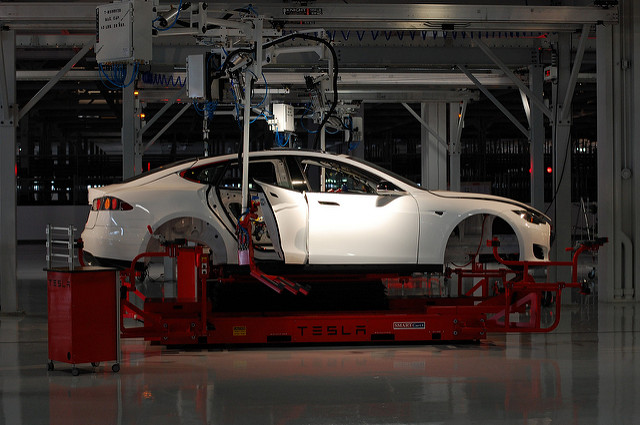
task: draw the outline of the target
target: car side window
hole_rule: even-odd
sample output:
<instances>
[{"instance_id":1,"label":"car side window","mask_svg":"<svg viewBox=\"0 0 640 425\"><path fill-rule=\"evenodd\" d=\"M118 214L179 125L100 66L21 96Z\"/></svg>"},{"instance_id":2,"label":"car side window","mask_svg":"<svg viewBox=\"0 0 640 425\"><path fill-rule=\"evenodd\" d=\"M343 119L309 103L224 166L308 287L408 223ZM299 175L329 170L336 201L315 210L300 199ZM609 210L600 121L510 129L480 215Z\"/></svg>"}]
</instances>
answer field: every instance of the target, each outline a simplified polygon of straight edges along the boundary
<instances>
[{"instance_id":1,"label":"car side window","mask_svg":"<svg viewBox=\"0 0 640 425\"><path fill-rule=\"evenodd\" d=\"M254 161L249 164L249 190L257 190L256 181L289 188L290 186L289 179L283 164L281 160L266 160L262 161ZM228 189L240 189L242 185L242 174L240 164L236 161L230 163L218 181L218 187Z\"/></svg>"},{"instance_id":2,"label":"car side window","mask_svg":"<svg viewBox=\"0 0 640 425\"><path fill-rule=\"evenodd\" d=\"M288 156L286 158L290 179L291 189L295 190L299 192L309 191L309 187L300 166L299 162L294 157Z\"/></svg>"},{"instance_id":3,"label":"car side window","mask_svg":"<svg viewBox=\"0 0 640 425\"><path fill-rule=\"evenodd\" d=\"M305 158L301 158L300 163L301 167L307 178L311 192L355 193L368 194L377 194L376 187L379 179L362 172L355 168L338 162Z\"/></svg>"},{"instance_id":4,"label":"car side window","mask_svg":"<svg viewBox=\"0 0 640 425\"><path fill-rule=\"evenodd\" d=\"M224 210L232 223L236 223L241 214L242 196L241 192L242 184L242 179L241 164L234 160L229 162L228 165L217 182L217 193ZM256 181L287 188L290 188L290 180L286 169L282 160L277 158L265 158L251 161L249 168L249 186L250 196L257 196L259 187ZM260 240L254 240L254 243L269 244L270 242L268 238L263 238ZM258 206L258 215L262 215L260 206Z\"/></svg>"}]
</instances>

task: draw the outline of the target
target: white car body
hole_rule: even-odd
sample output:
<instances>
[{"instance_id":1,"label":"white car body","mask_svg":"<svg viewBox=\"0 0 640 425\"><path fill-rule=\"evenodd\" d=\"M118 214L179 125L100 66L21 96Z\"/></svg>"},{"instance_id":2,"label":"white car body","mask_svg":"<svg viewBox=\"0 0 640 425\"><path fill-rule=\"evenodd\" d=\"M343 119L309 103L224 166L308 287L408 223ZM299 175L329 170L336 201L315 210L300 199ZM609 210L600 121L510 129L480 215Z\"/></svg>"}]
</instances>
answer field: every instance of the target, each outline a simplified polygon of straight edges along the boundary
<instances>
[{"instance_id":1,"label":"white car body","mask_svg":"<svg viewBox=\"0 0 640 425\"><path fill-rule=\"evenodd\" d=\"M444 258L447 246L455 259L488 250L484 242L505 225L497 226L497 218L509 225L508 237L521 260L539 261L548 259L551 226L547 217L527 205L507 199L488 195L425 190L376 166L344 155L290 150L276 150L251 153L251 193L260 197L268 234L255 241L257 260L273 260L284 265L311 266L403 266L408 270L422 266L440 270L452 258ZM89 200L93 205L82 237L87 257L101 263L128 263L141 252L160 250L158 241L149 233L148 228L168 239L184 238L211 247L213 264L238 264L236 226L241 198L238 179L237 154L182 162L120 184L89 190ZM104 209L104 200L115 198L117 205L126 205L127 209Z\"/></svg>"}]
</instances>

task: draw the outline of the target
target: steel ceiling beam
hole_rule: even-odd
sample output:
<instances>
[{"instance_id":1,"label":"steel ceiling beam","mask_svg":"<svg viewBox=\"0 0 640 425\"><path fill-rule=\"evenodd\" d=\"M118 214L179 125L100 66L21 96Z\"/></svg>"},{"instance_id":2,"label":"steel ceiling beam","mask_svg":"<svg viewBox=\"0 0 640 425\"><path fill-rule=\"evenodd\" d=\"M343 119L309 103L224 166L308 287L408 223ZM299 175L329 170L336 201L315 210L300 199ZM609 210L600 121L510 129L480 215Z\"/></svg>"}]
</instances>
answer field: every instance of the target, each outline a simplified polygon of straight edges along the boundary
<instances>
[{"instance_id":1,"label":"steel ceiling beam","mask_svg":"<svg viewBox=\"0 0 640 425\"><path fill-rule=\"evenodd\" d=\"M139 142L142 142L142 138L144 133L167 111L172 105L176 103L178 99L186 94L187 89L186 85L177 91L162 108L139 130L137 135ZM191 103L187 102L188 106Z\"/></svg>"},{"instance_id":2,"label":"steel ceiling beam","mask_svg":"<svg viewBox=\"0 0 640 425\"><path fill-rule=\"evenodd\" d=\"M350 29L404 29L441 30L443 25L453 25L454 30L510 29L524 31L573 31L588 23L618 23L618 7L605 9L594 6L531 6L452 4L419 4L409 3L369 4L315 3L307 7L287 7L284 3L274 1L256 4L254 8L269 21L279 22L289 28L312 28L316 27ZM27 2L7 3L0 3L0 22L15 29L28 30L47 28L69 29L74 28L95 29L95 8L104 2L89 3L71 2L64 3L48 2ZM208 13L213 19L227 13L237 14L238 3L233 2L219 3L209 4Z\"/></svg>"},{"instance_id":3,"label":"steel ceiling beam","mask_svg":"<svg viewBox=\"0 0 640 425\"><path fill-rule=\"evenodd\" d=\"M519 90L521 97L521 99L525 113L529 127L531 128L531 120L532 122L531 115L531 109L529 101L527 95L521 90Z\"/></svg>"},{"instance_id":4,"label":"steel ceiling beam","mask_svg":"<svg viewBox=\"0 0 640 425\"><path fill-rule=\"evenodd\" d=\"M285 23L285 27L308 28L319 27L349 29L382 29L386 28L399 29L442 29L442 25L452 25L455 30L508 29L527 31L550 30L561 31L572 31L579 28L586 23L616 23L618 19L618 8L605 9L593 6L527 6L460 4L419 4L398 2L386 4L353 4L313 3L305 7L287 7L280 2L254 4L254 9L268 20ZM237 3L216 3L207 8L208 14L225 13L236 13Z\"/></svg>"},{"instance_id":5,"label":"steel ceiling beam","mask_svg":"<svg viewBox=\"0 0 640 425\"><path fill-rule=\"evenodd\" d=\"M571 111L570 107L578 77L579 72L582 62L586 45L587 38L589 33L590 24L584 24L575 57L573 66L568 84L568 87L562 104L563 110L561 116L561 121L567 120Z\"/></svg>"},{"instance_id":6,"label":"steel ceiling beam","mask_svg":"<svg viewBox=\"0 0 640 425\"><path fill-rule=\"evenodd\" d=\"M93 43L89 42L70 60L66 63L61 70L57 72L55 76L44 85L20 110L18 120L22 119L32 108L38 102L47 94L50 90L81 58L85 56L88 51L93 48Z\"/></svg>"},{"instance_id":7,"label":"steel ceiling beam","mask_svg":"<svg viewBox=\"0 0 640 425\"><path fill-rule=\"evenodd\" d=\"M90 21L94 23L93 27L95 31L96 7L107 2L93 2L22 2L0 3L0 21L6 24L19 23L28 23L35 24L45 22L49 22L53 23L58 22L64 23L85 22Z\"/></svg>"},{"instance_id":8,"label":"steel ceiling beam","mask_svg":"<svg viewBox=\"0 0 640 425\"><path fill-rule=\"evenodd\" d=\"M191 105L190 103L186 103L158 133L145 145L143 151L147 151L174 123L188 110Z\"/></svg>"},{"instance_id":9,"label":"steel ceiling beam","mask_svg":"<svg viewBox=\"0 0 640 425\"><path fill-rule=\"evenodd\" d=\"M452 142L455 147L454 151L455 149L459 153L460 142L461 140L461 135L464 125L464 121L468 104L468 100L465 99L462 103L460 110L460 115L457 121L456 131L455 136Z\"/></svg>"},{"instance_id":10,"label":"steel ceiling beam","mask_svg":"<svg viewBox=\"0 0 640 425\"><path fill-rule=\"evenodd\" d=\"M481 90L508 119L529 139L530 133L511 113L488 89L481 84L465 66L461 65L457 65L460 70Z\"/></svg>"},{"instance_id":11,"label":"steel ceiling beam","mask_svg":"<svg viewBox=\"0 0 640 425\"><path fill-rule=\"evenodd\" d=\"M476 42L478 47L492 60L519 89L526 94L530 101L532 103L537 107L550 119L552 119L552 114L548 107L544 103L543 101L533 94L529 88L525 85L523 81L516 76L492 51L483 41L478 39Z\"/></svg>"},{"instance_id":12,"label":"steel ceiling beam","mask_svg":"<svg viewBox=\"0 0 640 425\"><path fill-rule=\"evenodd\" d=\"M447 141L442 138L435 129L432 128L427 122L422 119L420 115L415 112L407 103L401 103L413 117L420 122L421 125L441 144L449 151L449 147Z\"/></svg>"}]
</instances>

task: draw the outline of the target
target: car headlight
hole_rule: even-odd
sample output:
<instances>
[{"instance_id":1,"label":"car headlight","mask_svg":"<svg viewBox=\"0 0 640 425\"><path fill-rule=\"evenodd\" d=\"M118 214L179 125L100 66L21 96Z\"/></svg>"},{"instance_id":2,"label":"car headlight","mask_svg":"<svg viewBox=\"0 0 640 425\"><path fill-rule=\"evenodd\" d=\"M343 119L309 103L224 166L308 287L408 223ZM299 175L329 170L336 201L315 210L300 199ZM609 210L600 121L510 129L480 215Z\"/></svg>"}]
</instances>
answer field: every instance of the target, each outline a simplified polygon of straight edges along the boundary
<instances>
[{"instance_id":1,"label":"car headlight","mask_svg":"<svg viewBox=\"0 0 640 425\"><path fill-rule=\"evenodd\" d=\"M513 210L514 213L518 215L524 220L531 223L536 224L543 224L551 222L546 216L542 214L535 211L523 210Z\"/></svg>"}]
</instances>

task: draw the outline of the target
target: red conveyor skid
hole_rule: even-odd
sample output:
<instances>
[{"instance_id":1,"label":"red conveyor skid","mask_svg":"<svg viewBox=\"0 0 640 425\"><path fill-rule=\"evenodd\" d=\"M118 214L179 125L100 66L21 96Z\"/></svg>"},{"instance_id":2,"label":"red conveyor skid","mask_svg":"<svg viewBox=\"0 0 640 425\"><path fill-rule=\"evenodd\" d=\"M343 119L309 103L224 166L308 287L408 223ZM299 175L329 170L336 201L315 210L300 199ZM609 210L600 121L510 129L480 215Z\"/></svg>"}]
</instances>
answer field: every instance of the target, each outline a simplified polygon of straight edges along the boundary
<instances>
[{"instance_id":1,"label":"red conveyor skid","mask_svg":"<svg viewBox=\"0 0 640 425\"><path fill-rule=\"evenodd\" d=\"M462 278L480 279L467 293L457 297L428 297L388 298L388 309L372 311L311 312L307 311L282 312L252 311L237 313L218 312L213 310L213 303L207 298L207 285L209 258L202 247L183 248L168 245L163 253L145 253L135 258L130 269L121 273L122 288L121 305L121 331L123 337L140 337L165 344L263 344L286 343L347 343L381 341L431 341L435 340L464 341L485 339L487 332L549 332L556 328L560 319L561 293L564 288L578 288L582 285L577 281L578 257L586 251L595 252L606 240L602 239L594 242L583 243L575 251L571 261L507 261L498 256L498 240L488 241L498 265L498 269L486 269L483 265L473 262L471 269L448 269L448 276L457 275L459 289L462 294ZM144 299L144 308L139 308L129 301L128 294L135 291L135 264L141 257L162 256L176 257L187 252L193 257L193 267L200 271L197 281L196 299ZM256 279L280 293L285 289L294 294L308 292L308 287L279 276L264 274L255 264L250 254L249 274L224 277L220 269L215 279L227 285L245 284ZM572 267L572 282L536 282L529 274L530 267ZM331 281L334 285L359 279L371 280L372 276L336 276L319 280L319 276L296 276L295 280L303 282ZM548 292L555 295L555 316L551 325L543 327L543 299ZM145 323L143 327L125 328L123 318L134 316ZM178 286L182 272L180 268L186 261L178 261ZM387 279L392 275L380 274L377 279Z\"/></svg>"}]
</instances>

